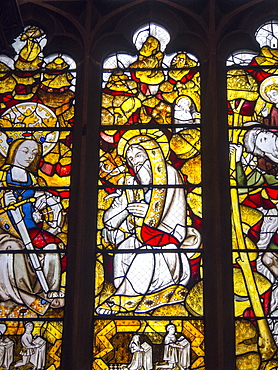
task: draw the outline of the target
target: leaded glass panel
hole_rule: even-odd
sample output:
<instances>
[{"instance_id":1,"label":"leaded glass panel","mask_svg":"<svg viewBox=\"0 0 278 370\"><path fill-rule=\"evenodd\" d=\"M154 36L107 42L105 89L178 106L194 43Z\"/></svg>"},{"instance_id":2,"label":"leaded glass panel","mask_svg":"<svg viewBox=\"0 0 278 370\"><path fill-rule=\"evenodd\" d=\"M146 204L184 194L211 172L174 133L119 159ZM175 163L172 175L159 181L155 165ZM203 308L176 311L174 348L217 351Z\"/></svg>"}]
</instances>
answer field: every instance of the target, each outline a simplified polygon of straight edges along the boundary
<instances>
[{"instance_id":1,"label":"leaded glass panel","mask_svg":"<svg viewBox=\"0 0 278 370\"><path fill-rule=\"evenodd\" d=\"M154 363L158 364L163 362L166 357L179 358L180 367L187 368L189 363L191 364L190 369L204 369L204 324L202 320L139 320L96 320L94 327L95 340L94 353L95 359L94 368L103 369L122 369L129 364L135 368L140 363L144 369L151 369ZM170 347L174 340L178 347ZM123 344L129 347L124 349ZM167 366L167 361L164 361L164 365ZM108 359L112 359L111 363Z\"/></svg>"},{"instance_id":2,"label":"leaded glass panel","mask_svg":"<svg viewBox=\"0 0 278 370\"><path fill-rule=\"evenodd\" d=\"M138 51L137 55L115 54L108 57L103 64L102 112L100 130L97 231L97 246L95 276L95 337L94 346L95 354L94 369L141 368L148 370L167 366L204 369L203 329L202 214L202 192L200 126L200 80L199 63L196 57L183 51L167 55L164 51L170 40L170 34L162 27L151 22L134 33L133 41ZM199 349L194 349L196 339Z\"/></svg>"},{"instance_id":3,"label":"leaded glass panel","mask_svg":"<svg viewBox=\"0 0 278 370\"><path fill-rule=\"evenodd\" d=\"M60 368L66 280L67 243L70 175L72 158L72 130L74 117L75 63L71 58L63 54L44 55L43 49L47 42L46 34L38 27L28 25L13 44L14 58L0 54L0 350L0 367L8 369L12 367L47 369L54 370Z\"/></svg>"},{"instance_id":4,"label":"leaded glass panel","mask_svg":"<svg viewBox=\"0 0 278 370\"><path fill-rule=\"evenodd\" d=\"M277 283L278 274L277 243L278 214L277 207L277 175L278 151L277 144L278 62L277 39L278 27L277 22L268 22L260 27L256 33L256 38L261 48L259 53L254 55L247 63L236 63L230 66L227 73L228 122L229 126L230 154L230 173L232 220L232 232L234 292L237 368L244 370L267 368L276 368L278 363L274 356L277 351L278 338ZM243 59L248 60L252 52L247 52Z\"/></svg>"}]
</instances>

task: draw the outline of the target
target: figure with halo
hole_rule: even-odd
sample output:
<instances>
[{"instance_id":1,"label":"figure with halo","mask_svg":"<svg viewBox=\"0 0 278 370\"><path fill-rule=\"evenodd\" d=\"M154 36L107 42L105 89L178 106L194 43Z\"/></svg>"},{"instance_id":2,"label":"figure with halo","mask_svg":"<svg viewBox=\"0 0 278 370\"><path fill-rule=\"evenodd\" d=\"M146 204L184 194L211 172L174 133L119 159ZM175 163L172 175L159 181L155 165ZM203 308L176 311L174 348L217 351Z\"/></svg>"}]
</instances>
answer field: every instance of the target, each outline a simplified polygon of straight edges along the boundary
<instances>
[{"instance_id":1,"label":"figure with halo","mask_svg":"<svg viewBox=\"0 0 278 370\"><path fill-rule=\"evenodd\" d=\"M158 307L163 304L175 303L184 300L184 296L180 294L174 295L172 291L178 289L184 290L190 278L190 265L186 253L178 253L179 248L195 248L200 245L201 236L195 228L186 226L186 193L182 187L183 181L181 174L172 166L165 161L169 148L166 137L160 131L152 135L151 130L145 134L136 131L124 134L118 144L118 153L126 159L127 165L134 175L126 171L123 184L131 186L124 191L119 190L113 194L108 195L107 199L113 197L113 201L103 216L104 226L102 233L104 240L115 245L119 251L126 251L114 255L114 285L116 290L113 296L97 309L98 313L103 314L116 313L120 310L126 311L134 308L142 312ZM167 301L161 298L166 296L166 289L171 287L171 298ZM153 294L152 298L148 300L147 304L139 303L148 294ZM144 251L148 253L133 253L137 250ZM176 186L166 189L166 185L174 185ZM134 305L129 305L133 299ZM165 183L165 188L160 187ZM150 253L152 249L155 253ZM168 249L168 253L163 251Z\"/></svg>"},{"instance_id":2,"label":"figure with halo","mask_svg":"<svg viewBox=\"0 0 278 370\"><path fill-rule=\"evenodd\" d=\"M278 76L272 76L267 78L261 83L260 90L260 94L265 101L273 104L270 110L269 109L266 105L262 108L261 113L263 115L264 119L264 124L268 125L269 126L278 126Z\"/></svg>"},{"instance_id":3,"label":"figure with halo","mask_svg":"<svg viewBox=\"0 0 278 370\"><path fill-rule=\"evenodd\" d=\"M1 202L2 208L0 216L1 223L0 234L0 250L5 253L0 253L0 300L5 301L10 300L21 305L25 305L39 314L43 314L48 307L58 308L64 305L64 292L60 290L61 270L60 254L54 251L63 248L63 242L55 235L61 230L62 214L62 208L59 197L41 189L45 185L45 181L38 176L38 167L42 154L42 146L37 140L20 138L15 140L9 145L5 162L0 170ZM53 219L47 230L43 228L44 218L43 212L45 208L50 209L53 214ZM24 253L7 253L7 250L24 251ZM43 253L35 253L40 250L45 252ZM51 253L44 253L50 249Z\"/></svg>"}]
</instances>

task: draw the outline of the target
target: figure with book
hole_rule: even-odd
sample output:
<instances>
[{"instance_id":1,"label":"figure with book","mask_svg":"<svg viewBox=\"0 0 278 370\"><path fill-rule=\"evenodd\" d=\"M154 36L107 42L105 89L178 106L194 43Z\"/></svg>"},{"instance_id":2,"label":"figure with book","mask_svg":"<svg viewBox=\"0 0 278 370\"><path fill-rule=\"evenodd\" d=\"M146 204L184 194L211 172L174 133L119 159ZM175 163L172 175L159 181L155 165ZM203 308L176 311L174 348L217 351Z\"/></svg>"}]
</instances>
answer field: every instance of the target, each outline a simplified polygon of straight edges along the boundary
<instances>
[{"instance_id":1,"label":"figure with book","mask_svg":"<svg viewBox=\"0 0 278 370\"><path fill-rule=\"evenodd\" d=\"M145 370L152 370L153 367L152 362L152 347L146 342L145 342L141 344L140 341L140 336L136 334L136 335L133 336L131 341L129 345L130 352L132 353L132 358L131 362L128 366L128 370L141 370L142 368Z\"/></svg>"},{"instance_id":2,"label":"figure with book","mask_svg":"<svg viewBox=\"0 0 278 370\"><path fill-rule=\"evenodd\" d=\"M183 336L177 339L175 333L176 333L176 329L175 325L171 324L166 327L167 334L164 339L164 354L163 359L167 364L157 366L157 369L161 368L168 369L174 369L177 365L180 370L190 369L190 344L188 340Z\"/></svg>"}]
</instances>

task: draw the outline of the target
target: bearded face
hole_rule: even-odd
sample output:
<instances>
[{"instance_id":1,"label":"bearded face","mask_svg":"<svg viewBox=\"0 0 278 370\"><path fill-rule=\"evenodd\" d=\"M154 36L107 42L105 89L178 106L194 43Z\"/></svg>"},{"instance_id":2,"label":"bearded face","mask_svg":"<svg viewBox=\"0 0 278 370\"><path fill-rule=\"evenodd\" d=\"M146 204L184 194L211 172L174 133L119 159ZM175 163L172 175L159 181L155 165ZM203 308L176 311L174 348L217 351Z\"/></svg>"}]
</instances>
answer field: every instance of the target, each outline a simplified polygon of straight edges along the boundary
<instances>
[{"instance_id":1,"label":"bearded face","mask_svg":"<svg viewBox=\"0 0 278 370\"><path fill-rule=\"evenodd\" d=\"M129 149L127 151L127 156L126 154L128 164L133 170L136 176L142 185L147 185L151 184L152 180L152 175L150 162L147 155L146 151L139 145L131 145Z\"/></svg>"}]
</instances>

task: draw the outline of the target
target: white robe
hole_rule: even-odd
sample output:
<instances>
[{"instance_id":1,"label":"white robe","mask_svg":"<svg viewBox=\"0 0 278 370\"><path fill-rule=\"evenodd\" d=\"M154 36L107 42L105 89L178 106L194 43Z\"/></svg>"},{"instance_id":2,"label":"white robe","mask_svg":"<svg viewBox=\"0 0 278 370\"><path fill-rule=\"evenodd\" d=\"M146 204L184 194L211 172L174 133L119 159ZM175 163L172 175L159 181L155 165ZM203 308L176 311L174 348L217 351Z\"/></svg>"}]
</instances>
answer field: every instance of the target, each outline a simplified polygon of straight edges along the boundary
<instances>
[{"instance_id":1,"label":"white robe","mask_svg":"<svg viewBox=\"0 0 278 370\"><path fill-rule=\"evenodd\" d=\"M131 362L128 366L128 370L141 370L142 368L145 370L151 370L153 369L152 356L152 348L149 344L145 342L141 345L138 341L134 340L132 340L129 346L130 350L132 354L132 358Z\"/></svg>"},{"instance_id":2,"label":"white robe","mask_svg":"<svg viewBox=\"0 0 278 370\"><path fill-rule=\"evenodd\" d=\"M42 300L47 299L46 295L42 290L35 273L31 266L27 256L22 253L8 253L9 250L23 250L24 246L21 240L16 238L9 234L1 230L0 235L0 251L4 251L7 253L0 253L0 301L6 301L10 299L19 304L24 304L29 308L37 297ZM59 290L60 284L60 258L58 253L46 253L42 255L38 254L39 259L50 290L56 291ZM44 249L54 249L56 245L50 244L44 247Z\"/></svg>"},{"instance_id":3,"label":"white robe","mask_svg":"<svg viewBox=\"0 0 278 370\"><path fill-rule=\"evenodd\" d=\"M190 367L190 344L188 340L186 338L182 337L178 340L176 340L176 338L174 334L168 334L165 336L164 343L164 353L163 360L168 362L169 365L178 364L179 368L182 369L189 369ZM180 348L176 347L176 345L180 347Z\"/></svg>"},{"instance_id":4,"label":"white robe","mask_svg":"<svg viewBox=\"0 0 278 370\"><path fill-rule=\"evenodd\" d=\"M183 253L172 253L179 248L173 243L161 246L155 246L145 245L136 237L134 225L128 221L128 214L126 207L128 202L125 193L123 193L120 200L122 205L113 208L113 204L106 212L104 219L106 228L115 231L113 243L117 245L119 252L123 249L136 250L161 250L162 253L119 253L114 255L114 284L117 289L115 295L122 295L133 296L153 293L172 285L186 285L190 277L190 268L187 256ZM163 212L157 230L167 233L176 238L179 243L182 243L186 236L186 201L185 190L182 188L167 188ZM168 185L182 185L183 181L178 171L168 164L167 165ZM164 249L173 250L171 253L163 252ZM119 228L120 227L127 231L125 235ZM128 190L131 195L133 190ZM134 179L131 180L135 183Z\"/></svg>"}]
</instances>

